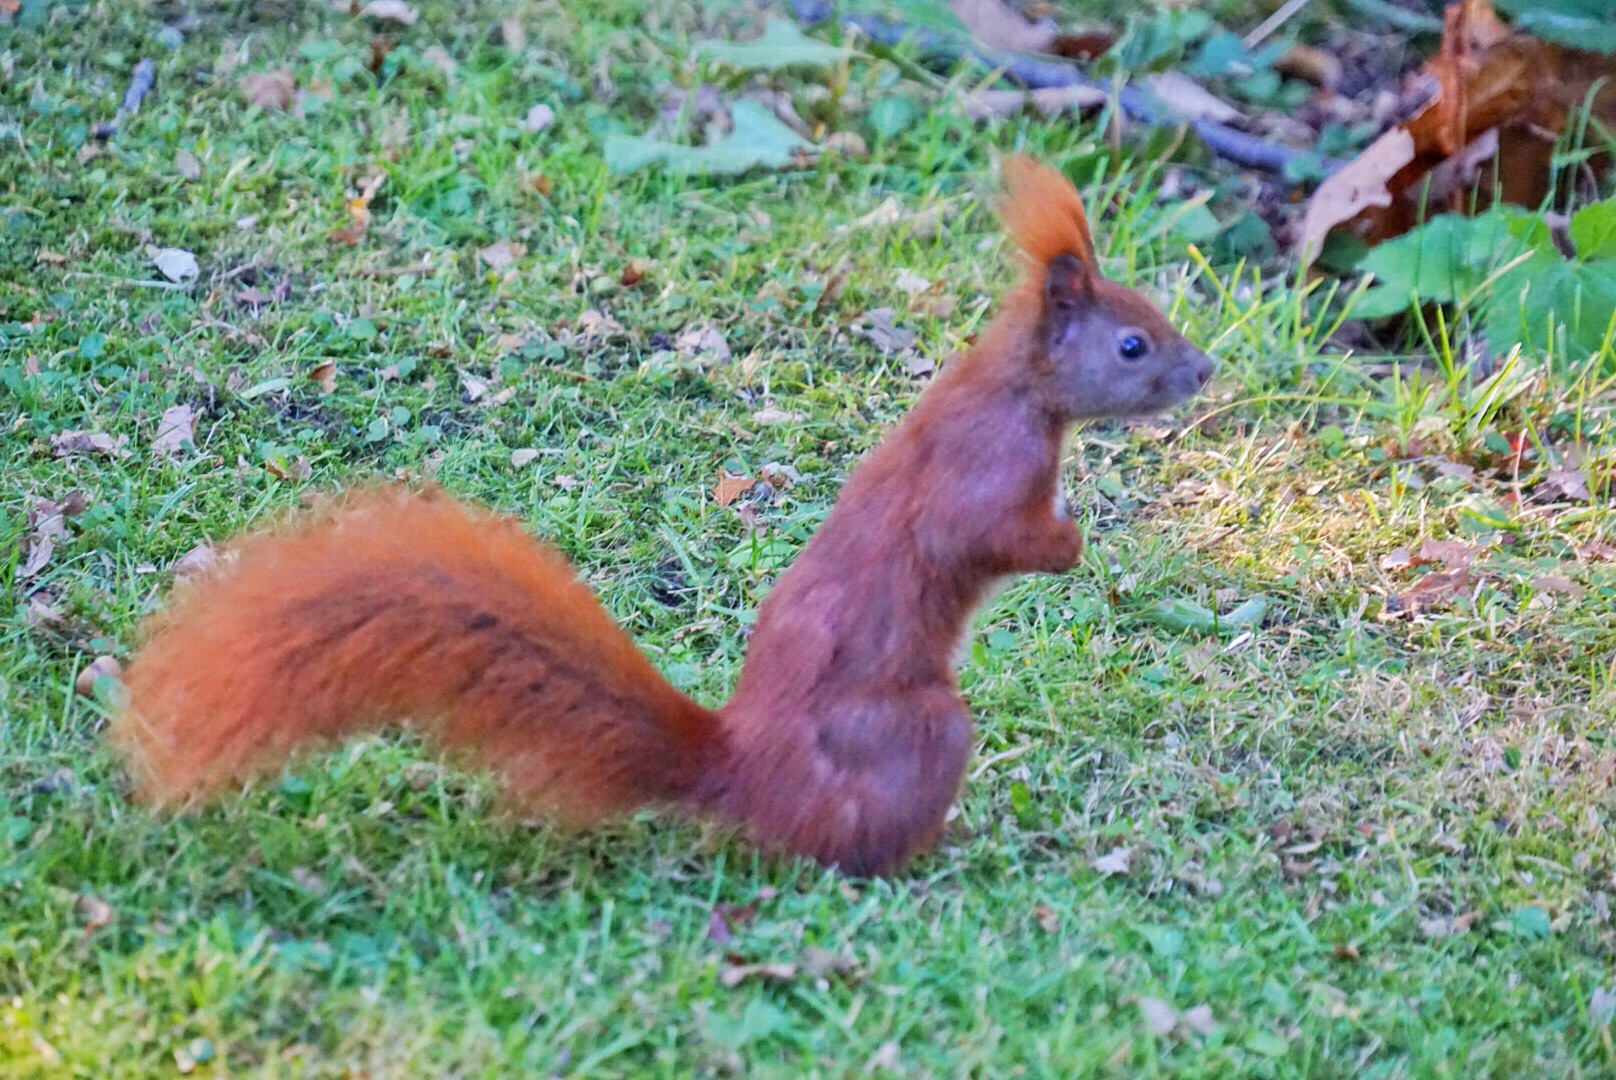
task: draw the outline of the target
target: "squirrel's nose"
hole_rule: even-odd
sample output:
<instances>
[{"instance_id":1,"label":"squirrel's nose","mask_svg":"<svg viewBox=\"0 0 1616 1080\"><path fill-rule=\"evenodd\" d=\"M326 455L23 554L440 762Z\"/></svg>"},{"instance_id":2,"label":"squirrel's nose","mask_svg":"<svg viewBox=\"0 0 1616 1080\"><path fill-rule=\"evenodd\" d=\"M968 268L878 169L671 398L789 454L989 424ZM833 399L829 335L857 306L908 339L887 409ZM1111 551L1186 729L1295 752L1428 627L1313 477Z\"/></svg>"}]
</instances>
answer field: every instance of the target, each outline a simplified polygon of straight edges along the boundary
<instances>
[{"instance_id":1,"label":"squirrel's nose","mask_svg":"<svg viewBox=\"0 0 1616 1080\"><path fill-rule=\"evenodd\" d=\"M1198 385L1204 387L1210 380L1215 370L1215 363L1210 357L1197 351L1193 369Z\"/></svg>"}]
</instances>

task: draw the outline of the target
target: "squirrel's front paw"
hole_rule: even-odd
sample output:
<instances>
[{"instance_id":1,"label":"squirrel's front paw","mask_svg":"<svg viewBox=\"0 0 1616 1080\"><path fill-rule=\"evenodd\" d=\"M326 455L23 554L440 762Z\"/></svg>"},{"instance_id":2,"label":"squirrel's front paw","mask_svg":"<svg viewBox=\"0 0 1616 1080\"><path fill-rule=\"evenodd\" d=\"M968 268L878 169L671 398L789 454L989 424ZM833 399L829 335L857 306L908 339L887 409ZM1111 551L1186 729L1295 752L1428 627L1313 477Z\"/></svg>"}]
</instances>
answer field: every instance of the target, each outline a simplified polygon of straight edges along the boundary
<instances>
[{"instance_id":1,"label":"squirrel's front paw","mask_svg":"<svg viewBox=\"0 0 1616 1080\"><path fill-rule=\"evenodd\" d=\"M1076 566L1082 555L1084 548L1082 536L1077 527L1068 519L1057 519L1051 523L1052 527L1046 532L1042 548L1030 569L1035 572L1058 574L1068 572Z\"/></svg>"}]
</instances>

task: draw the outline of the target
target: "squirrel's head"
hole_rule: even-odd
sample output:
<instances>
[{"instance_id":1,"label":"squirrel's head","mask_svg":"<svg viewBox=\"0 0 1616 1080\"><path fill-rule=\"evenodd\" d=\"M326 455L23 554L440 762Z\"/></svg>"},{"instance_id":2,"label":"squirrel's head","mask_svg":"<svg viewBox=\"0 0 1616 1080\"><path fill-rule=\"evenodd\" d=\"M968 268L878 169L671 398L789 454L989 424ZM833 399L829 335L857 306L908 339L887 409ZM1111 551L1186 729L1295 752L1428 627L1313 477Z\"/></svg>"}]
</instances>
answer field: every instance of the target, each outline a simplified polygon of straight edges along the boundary
<instances>
[{"instance_id":1,"label":"squirrel's head","mask_svg":"<svg viewBox=\"0 0 1616 1080\"><path fill-rule=\"evenodd\" d=\"M1028 258L1029 287L1036 286L1041 307L1035 362L1045 377L1052 406L1074 420L1157 412L1195 396L1211 377L1214 363L1176 331L1157 308L1136 291L1105 278L1099 272L1084 211L1076 189L1056 170L1017 156L1005 162L1007 186L1001 210L1007 229Z\"/></svg>"}]
</instances>

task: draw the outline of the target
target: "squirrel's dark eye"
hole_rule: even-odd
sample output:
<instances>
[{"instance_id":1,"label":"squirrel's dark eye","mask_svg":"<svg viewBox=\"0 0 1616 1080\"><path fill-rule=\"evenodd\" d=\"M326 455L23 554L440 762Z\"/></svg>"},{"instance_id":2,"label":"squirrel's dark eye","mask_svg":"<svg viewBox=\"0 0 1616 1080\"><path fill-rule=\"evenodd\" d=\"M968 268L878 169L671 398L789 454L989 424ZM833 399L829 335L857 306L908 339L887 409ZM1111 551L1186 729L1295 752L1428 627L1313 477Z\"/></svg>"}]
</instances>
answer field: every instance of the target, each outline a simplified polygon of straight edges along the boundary
<instances>
[{"instance_id":1,"label":"squirrel's dark eye","mask_svg":"<svg viewBox=\"0 0 1616 1080\"><path fill-rule=\"evenodd\" d=\"M1119 340L1119 352L1125 359L1136 360L1144 356L1149 350L1149 343L1144 337L1138 334L1127 334Z\"/></svg>"}]
</instances>

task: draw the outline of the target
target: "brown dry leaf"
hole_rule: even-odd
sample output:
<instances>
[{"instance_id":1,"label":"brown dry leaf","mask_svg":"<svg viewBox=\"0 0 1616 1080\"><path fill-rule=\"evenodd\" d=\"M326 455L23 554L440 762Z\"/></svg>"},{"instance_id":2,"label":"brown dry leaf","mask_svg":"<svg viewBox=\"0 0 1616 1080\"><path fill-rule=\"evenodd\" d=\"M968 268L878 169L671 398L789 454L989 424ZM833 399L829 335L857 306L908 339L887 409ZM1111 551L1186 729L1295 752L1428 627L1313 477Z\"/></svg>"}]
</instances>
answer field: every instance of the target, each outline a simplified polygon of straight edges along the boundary
<instances>
[{"instance_id":1,"label":"brown dry leaf","mask_svg":"<svg viewBox=\"0 0 1616 1080\"><path fill-rule=\"evenodd\" d=\"M193 548L172 563L169 568L178 582L196 576L206 571L217 563L219 556L217 550L209 543L204 541Z\"/></svg>"},{"instance_id":2,"label":"brown dry leaf","mask_svg":"<svg viewBox=\"0 0 1616 1080\"><path fill-rule=\"evenodd\" d=\"M479 249L478 255L487 266L496 271L506 269L515 264L527 251L525 245L502 240Z\"/></svg>"},{"instance_id":3,"label":"brown dry leaf","mask_svg":"<svg viewBox=\"0 0 1616 1080\"><path fill-rule=\"evenodd\" d=\"M1470 566L1482 549L1476 546L1459 541L1428 539L1422 542L1416 557L1418 563L1440 563L1449 568L1465 568Z\"/></svg>"},{"instance_id":4,"label":"brown dry leaf","mask_svg":"<svg viewBox=\"0 0 1616 1080\"><path fill-rule=\"evenodd\" d=\"M67 520L82 513L88 507L88 496L80 490L73 490L60 503L39 497L29 511L26 556L18 572L20 578L36 577L48 564L53 555L56 541L67 539L69 535L66 525Z\"/></svg>"},{"instance_id":5,"label":"brown dry leaf","mask_svg":"<svg viewBox=\"0 0 1616 1080\"><path fill-rule=\"evenodd\" d=\"M65 457L81 454L100 454L116 458L129 456L127 436L114 437L107 434L80 430L67 430L51 436L51 444L57 457Z\"/></svg>"},{"instance_id":6,"label":"brown dry leaf","mask_svg":"<svg viewBox=\"0 0 1616 1080\"><path fill-rule=\"evenodd\" d=\"M1160 1037L1170 1036L1178 1024L1178 1013L1169 1003L1161 999L1147 996L1138 999L1137 1004L1142 1017L1153 1034Z\"/></svg>"},{"instance_id":7,"label":"brown dry leaf","mask_svg":"<svg viewBox=\"0 0 1616 1080\"><path fill-rule=\"evenodd\" d=\"M930 239L935 235L942 222L945 208L939 204L919 211L909 210L895 197L890 197L870 212L838 228L838 232L842 232L899 225L907 225L913 237L920 240Z\"/></svg>"},{"instance_id":8,"label":"brown dry leaf","mask_svg":"<svg viewBox=\"0 0 1616 1080\"><path fill-rule=\"evenodd\" d=\"M761 979L767 981L788 982L796 978L797 968L793 963L726 964L720 970L718 976L719 983L726 988L732 988L750 979Z\"/></svg>"},{"instance_id":9,"label":"brown dry leaf","mask_svg":"<svg viewBox=\"0 0 1616 1080\"><path fill-rule=\"evenodd\" d=\"M755 478L733 474L727 472L721 472L714 490L715 501L721 506L729 506L756 484Z\"/></svg>"},{"instance_id":10,"label":"brown dry leaf","mask_svg":"<svg viewBox=\"0 0 1616 1080\"><path fill-rule=\"evenodd\" d=\"M312 474L312 468L305 455L298 455L295 459L269 458L264 463L265 469L278 479L286 481L295 481L300 482L308 479Z\"/></svg>"},{"instance_id":11,"label":"brown dry leaf","mask_svg":"<svg viewBox=\"0 0 1616 1080\"><path fill-rule=\"evenodd\" d=\"M1385 133L1368 146L1361 154L1321 182L1309 202L1299 228L1297 244L1303 271L1317 257L1328 234L1339 225L1356 219L1372 208L1386 208L1392 206L1393 198L1389 185L1416 157L1414 138L1405 129L1397 128Z\"/></svg>"},{"instance_id":12,"label":"brown dry leaf","mask_svg":"<svg viewBox=\"0 0 1616 1080\"><path fill-rule=\"evenodd\" d=\"M1302 44L1295 44L1274 62L1275 71L1305 81L1324 89L1333 90L1343 77L1343 66L1340 59L1327 50Z\"/></svg>"},{"instance_id":13,"label":"brown dry leaf","mask_svg":"<svg viewBox=\"0 0 1616 1080\"><path fill-rule=\"evenodd\" d=\"M1053 22L1048 20L1032 23L1002 0L951 0L949 5L954 14L962 21L978 41L991 48L1022 52L1050 52L1057 36L1057 30Z\"/></svg>"},{"instance_id":14,"label":"brown dry leaf","mask_svg":"<svg viewBox=\"0 0 1616 1080\"><path fill-rule=\"evenodd\" d=\"M378 172L370 177L363 185L358 195L348 200L346 205L350 216L350 225L334 230L330 234L332 240L351 246L357 245L367 232L372 219L370 208L375 196L386 179L386 174Z\"/></svg>"},{"instance_id":15,"label":"brown dry leaf","mask_svg":"<svg viewBox=\"0 0 1616 1080\"><path fill-rule=\"evenodd\" d=\"M527 188L542 196L547 198L551 195L553 188L553 183L544 173L534 172L526 175L523 182Z\"/></svg>"},{"instance_id":16,"label":"brown dry leaf","mask_svg":"<svg viewBox=\"0 0 1616 1080\"><path fill-rule=\"evenodd\" d=\"M674 341L674 347L679 353L692 356L707 355L720 364L727 364L732 358L731 350L723 336L716 328L709 326L691 328L680 334Z\"/></svg>"},{"instance_id":17,"label":"brown dry leaf","mask_svg":"<svg viewBox=\"0 0 1616 1080\"><path fill-rule=\"evenodd\" d=\"M1574 599L1585 595L1585 589L1566 577L1555 575L1539 575L1530 579L1530 583L1534 589L1541 593L1558 594L1568 595Z\"/></svg>"},{"instance_id":18,"label":"brown dry leaf","mask_svg":"<svg viewBox=\"0 0 1616 1080\"><path fill-rule=\"evenodd\" d=\"M1386 612L1396 614L1424 612L1447 606L1459 595L1469 590L1475 582L1467 569L1460 567L1431 573L1419 578L1408 590L1388 597L1385 608Z\"/></svg>"},{"instance_id":19,"label":"brown dry leaf","mask_svg":"<svg viewBox=\"0 0 1616 1080\"><path fill-rule=\"evenodd\" d=\"M1591 498L1587 485L1587 477L1584 471L1558 467L1551 469L1547 477L1542 481L1537 490L1540 495L1549 498L1563 497L1565 499L1578 502L1588 502Z\"/></svg>"},{"instance_id":20,"label":"brown dry leaf","mask_svg":"<svg viewBox=\"0 0 1616 1080\"><path fill-rule=\"evenodd\" d=\"M1242 115L1238 109L1206 90L1191 78L1179 72L1168 71L1146 76L1145 81L1150 90L1178 117L1187 122L1202 119L1208 119L1220 122L1231 122L1241 119Z\"/></svg>"},{"instance_id":21,"label":"brown dry leaf","mask_svg":"<svg viewBox=\"0 0 1616 1080\"><path fill-rule=\"evenodd\" d=\"M290 71L281 69L269 72L244 75L239 81L239 89L249 104L266 109L286 109L291 106L296 86L294 77Z\"/></svg>"},{"instance_id":22,"label":"brown dry leaf","mask_svg":"<svg viewBox=\"0 0 1616 1080\"><path fill-rule=\"evenodd\" d=\"M1077 86L1040 88L1028 91L1011 89L981 89L957 99L960 109L967 118L978 121L998 117L1008 117L1018 115L1030 106L1045 117L1052 117L1068 112L1078 112L1103 106L1108 100L1108 95L1097 87Z\"/></svg>"},{"instance_id":23,"label":"brown dry leaf","mask_svg":"<svg viewBox=\"0 0 1616 1080\"><path fill-rule=\"evenodd\" d=\"M122 675L122 665L112 656L99 656L81 670L75 680L75 692L81 696L93 698L97 696L97 686L107 680L117 681Z\"/></svg>"},{"instance_id":24,"label":"brown dry leaf","mask_svg":"<svg viewBox=\"0 0 1616 1080\"><path fill-rule=\"evenodd\" d=\"M200 162L194 154L188 150L182 149L176 153L175 164L176 170L181 177L189 181L199 180L202 174L202 167Z\"/></svg>"},{"instance_id":25,"label":"brown dry leaf","mask_svg":"<svg viewBox=\"0 0 1616 1080\"><path fill-rule=\"evenodd\" d=\"M900 352L913 346L918 338L918 333L911 328L895 325L894 320L895 312L890 308L883 307L866 312L869 321L863 332L876 348L883 353Z\"/></svg>"},{"instance_id":26,"label":"brown dry leaf","mask_svg":"<svg viewBox=\"0 0 1616 1080\"><path fill-rule=\"evenodd\" d=\"M707 936L713 943L723 945L733 941L734 930L752 919L756 913L756 904L739 906L726 903L721 903L714 906L710 913L707 929Z\"/></svg>"},{"instance_id":27,"label":"brown dry leaf","mask_svg":"<svg viewBox=\"0 0 1616 1080\"><path fill-rule=\"evenodd\" d=\"M87 894L79 896L76 907L84 917L86 931L93 931L108 925L113 921L115 914L111 906L103 900L92 895Z\"/></svg>"},{"instance_id":28,"label":"brown dry leaf","mask_svg":"<svg viewBox=\"0 0 1616 1080\"><path fill-rule=\"evenodd\" d=\"M1407 124L1391 130L1341 171L1355 170L1364 156L1377 155L1370 176L1380 177L1391 158L1381 142L1396 134L1406 135L1407 160L1384 180L1385 196L1366 200L1348 217L1321 214L1298 238L1305 258L1311 243L1314 256L1328 228L1347 222L1362 239L1372 243L1403 234L1424 216L1442 209L1468 213L1497 200L1535 208L1548 194L1556 138L1587 101L1595 121L1616 127L1616 58L1570 49L1510 29L1496 15L1489 0L1461 0L1446 7L1441 49L1423 70L1440 90ZM1469 179L1492 180L1497 179L1478 201L1468 196ZM1346 205L1333 195L1330 203L1339 210ZM1496 172L1480 165L1496 160ZM1326 191L1322 184L1314 202Z\"/></svg>"},{"instance_id":29,"label":"brown dry leaf","mask_svg":"<svg viewBox=\"0 0 1616 1080\"><path fill-rule=\"evenodd\" d=\"M537 460L541 455L539 449L529 448L523 448L512 451L510 459L512 467L520 469Z\"/></svg>"},{"instance_id":30,"label":"brown dry leaf","mask_svg":"<svg viewBox=\"0 0 1616 1080\"><path fill-rule=\"evenodd\" d=\"M337 368L335 362L328 360L316 366L308 372L308 378L319 386L323 395L329 395L335 392L337 379Z\"/></svg>"},{"instance_id":31,"label":"brown dry leaf","mask_svg":"<svg viewBox=\"0 0 1616 1080\"><path fill-rule=\"evenodd\" d=\"M1616 545L1602 542L1592 542L1576 547L1576 554L1579 560L1586 562L1616 562Z\"/></svg>"},{"instance_id":32,"label":"brown dry leaf","mask_svg":"<svg viewBox=\"0 0 1616 1080\"><path fill-rule=\"evenodd\" d=\"M1039 904L1034 907L1034 913L1041 929L1046 933L1052 934L1058 931L1059 925L1058 915L1048 905Z\"/></svg>"},{"instance_id":33,"label":"brown dry leaf","mask_svg":"<svg viewBox=\"0 0 1616 1080\"><path fill-rule=\"evenodd\" d=\"M830 950L810 945L804 948L802 962L804 972L812 978L818 979L832 974L845 975L853 971L854 965L852 961L841 955Z\"/></svg>"},{"instance_id":34,"label":"brown dry leaf","mask_svg":"<svg viewBox=\"0 0 1616 1080\"><path fill-rule=\"evenodd\" d=\"M157 430L150 447L153 454L160 456L175 456L181 454L187 446L195 448L194 434L195 414L188 404L178 404L165 410L158 424Z\"/></svg>"},{"instance_id":35,"label":"brown dry leaf","mask_svg":"<svg viewBox=\"0 0 1616 1080\"><path fill-rule=\"evenodd\" d=\"M489 387L488 381L462 369L460 374L464 400L468 403L475 403L485 396Z\"/></svg>"},{"instance_id":36,"label":"brown dry leaf","mask_svg":"<svg viewBox=\"0 0 1616 1080\"><path fill-rule=\"evenodd\" d=\"M1101 856L1092 861L1091 867L1102 875L1113 876L1125 876L1130 872L1133 849L1128 846L1120 846Z\"/></svg>"},{"instance_id":37,"label":"brown dry leaf","mask_svg":"<svg viewBox=\"0 0 1616 1080\"><path fill-rule=\"evenodd\" d=\"M391 22L406 26L413 26L419 19L419 13L402 0L370 0L360 11L361 15L380 21Z\"/></svg>"}]
</instances>

